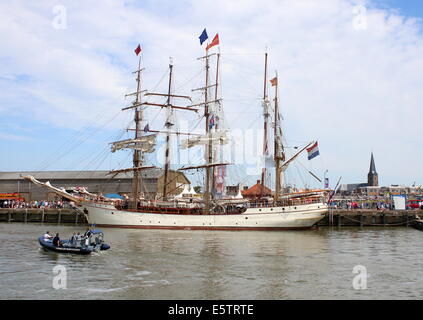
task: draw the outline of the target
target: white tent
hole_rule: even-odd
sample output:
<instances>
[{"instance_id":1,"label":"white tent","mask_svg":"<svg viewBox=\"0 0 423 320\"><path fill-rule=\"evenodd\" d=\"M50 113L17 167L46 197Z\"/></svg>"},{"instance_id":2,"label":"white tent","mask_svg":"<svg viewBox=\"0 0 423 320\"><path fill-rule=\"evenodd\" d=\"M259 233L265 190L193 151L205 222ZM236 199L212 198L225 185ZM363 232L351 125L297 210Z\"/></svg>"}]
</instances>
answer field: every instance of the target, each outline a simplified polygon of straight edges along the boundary
<instances>
[{"instance_id":1,"label":"white tent","mask_svg":"<svg viewBox=\"0 0 423 320\"><path fill-rule=\"evenodd\" d=\"M241 191L241 187L239 187L238 194L233 198L236 199L243 199L243 197Z\"/></svg>"},{"instance_id":2,"label":"white tent","mask_svg":"<svg viewBox=\"0 0 423 320\"><path fill-rule=\"evenodd\" d=\"M191 187L191 188L189 192L190 195L197 195L197 194L192 186Z\"/></svg>"},{"instance_id":3,"label":"white tent","mask_svg":"<svg viewBox=\"0 0 423 320\"><path fill-rule=\"evenodd\" d=\"M183 196L187 196L187 195L189 196L191 194L189 189L188 185L184 185L184 187L183 191L179 194L174 197L177 198L183 198Z\"/></svg>"}]
</instances>

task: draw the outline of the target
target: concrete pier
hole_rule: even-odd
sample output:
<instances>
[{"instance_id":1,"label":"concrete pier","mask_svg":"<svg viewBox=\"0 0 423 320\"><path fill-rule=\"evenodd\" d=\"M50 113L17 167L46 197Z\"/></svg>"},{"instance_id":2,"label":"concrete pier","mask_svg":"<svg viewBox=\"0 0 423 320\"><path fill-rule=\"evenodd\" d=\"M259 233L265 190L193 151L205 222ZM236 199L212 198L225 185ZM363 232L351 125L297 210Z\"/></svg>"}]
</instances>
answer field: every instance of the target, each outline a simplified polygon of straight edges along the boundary
<instances>
[{"instance_id":1,"label":"concrete pier","mask_svg":"<svg viewBox=\"0 0 423 320\"><path fill-rule=\"evenodd\" d=\"M33 208L16 209L6 208L0 208L0 222L34 222L47 223L70 224L70 223L77 224L86 224L87 222L85 217L80 213L78 214L76 210L69 209Z\"/></svg>"},{"instance_id":2,"label":"concrete pier","mask_svg":"<svg viewBox=\"0 0 423 320\"><path fill-rule=\"evenodd\" d=\"M349 210L335 209L331 209L324 219L317 224L320 226L336 226L340 227L345 226L392 226L390 227L399 226L408 226L412 224L417 214L423 217L423 210L375 210L355 209Z\"/></svg>"}]
</instances>

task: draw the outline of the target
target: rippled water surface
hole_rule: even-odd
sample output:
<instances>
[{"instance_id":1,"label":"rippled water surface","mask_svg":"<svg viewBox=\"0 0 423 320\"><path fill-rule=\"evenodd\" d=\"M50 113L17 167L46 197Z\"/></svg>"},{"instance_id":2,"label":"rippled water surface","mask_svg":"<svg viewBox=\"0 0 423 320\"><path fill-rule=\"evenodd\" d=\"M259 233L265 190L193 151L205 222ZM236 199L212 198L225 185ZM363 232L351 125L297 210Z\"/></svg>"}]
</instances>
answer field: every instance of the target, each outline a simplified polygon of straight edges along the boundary
<instances>
[{"instance_id":1,"label":"rippled water surface","mask_svg":"<svg viewBox=\"0 0 423 320\"><path fill-rule=\"evenodd\" d=\"M324 228L308 231L269 232L247 231L236 232L214 231L198 231L103 229L107 241L111 246L110 250L85 256L43 252L36 239L47 230L53 233L59 232L63 239L75 232L85 231L79 226L48 225L15 223L0 223L0 299L423 299L423 232L408 228ZM357 264L367 268L367 290L354 290L353 285L353 269ZM53 269L56 265L65 266L67 275L66 289L55 290L52 285L54 276Z\"/></svg>"}]
</instances>

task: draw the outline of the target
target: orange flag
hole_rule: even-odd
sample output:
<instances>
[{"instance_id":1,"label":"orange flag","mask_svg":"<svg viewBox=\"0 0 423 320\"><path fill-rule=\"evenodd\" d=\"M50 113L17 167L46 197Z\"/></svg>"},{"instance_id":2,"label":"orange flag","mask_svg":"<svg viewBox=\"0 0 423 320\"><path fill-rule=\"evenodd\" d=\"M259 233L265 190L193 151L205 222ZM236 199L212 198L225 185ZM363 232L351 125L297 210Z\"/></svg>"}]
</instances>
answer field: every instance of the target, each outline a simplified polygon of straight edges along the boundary
<instances>
[{"instance_id":1,"label":"orange flag","mask_svg":"<svg viewBox=\"0 0 423 320\"><path fill-rule=\"evenodd\" d=\"M276 86L278 83L278 81L277 77L274 78L270 80L272 86Z\"/></svg>"},{"instance_id":2,"label":"orange flag","mask_svg":"<svg viewBox=\"0 0 423 320\"><path fill-rule=\"evenodd\" d=\"M212 47L219 44L219 38L218 34L216 34L212 41L206 48L206 50L208 50Z\"/></svg>"}]
</instances>

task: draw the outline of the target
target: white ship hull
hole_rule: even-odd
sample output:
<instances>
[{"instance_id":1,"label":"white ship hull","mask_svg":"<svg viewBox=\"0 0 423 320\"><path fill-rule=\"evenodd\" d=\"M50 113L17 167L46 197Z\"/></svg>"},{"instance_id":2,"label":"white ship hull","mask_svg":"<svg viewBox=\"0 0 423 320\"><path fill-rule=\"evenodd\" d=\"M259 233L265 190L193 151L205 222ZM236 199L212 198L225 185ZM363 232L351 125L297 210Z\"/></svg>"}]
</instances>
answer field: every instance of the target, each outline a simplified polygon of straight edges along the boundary
<instances>
[{"instance_id":1,"label":"white ship hull","mask_svg":"<svg viewBox=\"0 0 423 320\"><path fill-rule=\"evenodd\" d=\"M310 228L324 217L328 210L326 204L322 203L317 203L284 207L276 207L248 208L247 211L241 214L166 214L135 212L116 209L113 205L109 205L93 203L82 203L89 224L93 224L100 227L134 228L157 229L176 229L199 230L275 230L306 229Z\"/></svg>"}]
</instances>

